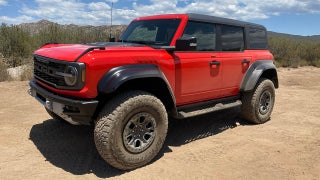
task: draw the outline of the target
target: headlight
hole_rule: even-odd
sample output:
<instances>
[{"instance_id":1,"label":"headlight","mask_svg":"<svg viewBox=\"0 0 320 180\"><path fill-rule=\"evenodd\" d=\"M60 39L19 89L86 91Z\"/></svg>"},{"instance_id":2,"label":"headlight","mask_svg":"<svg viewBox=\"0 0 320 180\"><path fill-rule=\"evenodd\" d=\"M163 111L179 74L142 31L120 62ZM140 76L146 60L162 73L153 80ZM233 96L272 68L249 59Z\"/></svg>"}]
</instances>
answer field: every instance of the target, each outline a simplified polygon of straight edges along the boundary
<instances>
[{"instance_id":1,"label":"headlight","mask_svg":"<svg viewBox=\"0 0 320 180\"><path fill-rule=\"evenodd\" d=\"M57 72L54 74L61 76L63 76L64 79L66 84L69 86L74 86L77 82L78 75L78 71L76 67L71 66L67 66L64 71L65 72Z\"/></svg>"},{"instance_id":2,"label":"headlight","mask_svg":"<svg viewBox=\"0 0 320 180\"><path fill-rule=\"evenodd\" d=\"M56 79L54 79L56 83L55 87L59 89L74 90L79 90L83 88L85 84L86 74L86 68L84 63L64 63L62 68L61 66L57 68L53 67L49 69L54 77Z\"/></svg>"},{"instance_id":3,"label":"headlight","mask_svg":"<svg viewBox=\"0 0 320 180\"><path fill-rule=\"evenodd\" d=\"M64 79L67 85L72 86L73 86L77 83L78 71L76 67L71 66L67 66L66 68L63 77L64 75Z\"/></svg>"}]
</instances>

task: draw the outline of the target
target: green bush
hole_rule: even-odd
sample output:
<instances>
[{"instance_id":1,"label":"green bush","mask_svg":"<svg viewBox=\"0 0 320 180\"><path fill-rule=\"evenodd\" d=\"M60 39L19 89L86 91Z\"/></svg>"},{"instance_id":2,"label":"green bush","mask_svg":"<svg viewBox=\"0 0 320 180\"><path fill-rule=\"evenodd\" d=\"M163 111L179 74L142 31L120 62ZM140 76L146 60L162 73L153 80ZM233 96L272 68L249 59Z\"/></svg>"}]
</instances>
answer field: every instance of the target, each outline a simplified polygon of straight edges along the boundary
<instances>
[{"instance_id":1,"label":"green bush","mask_svg":"<svg viewBox=\"0 0 320 180\"><path fill-rule=\"evenodd\" d=\"M276 65L282 67L291 67L296 68L302 66L313 66L320 67L319 65L320 53L320 43L309 42L305 41L297 41L284 38L269 38L269 48L270 50L273 54L276 61Z\"/></svg>"},{"instance_id":2,"label":"green bush","mask_svg":"<svg viewBox=\"0 0 320 180\"><path fill-rule=\"evenodd\" d=\"M17 26L14 25L8 26L6 24L2 24L0 27L0 51L9 67L14 67L19 66L24 64L25 63L21 60L24 58L30 57L30 56L32 52L32 42L31 35Z\"/></svg>"}]
</instances>

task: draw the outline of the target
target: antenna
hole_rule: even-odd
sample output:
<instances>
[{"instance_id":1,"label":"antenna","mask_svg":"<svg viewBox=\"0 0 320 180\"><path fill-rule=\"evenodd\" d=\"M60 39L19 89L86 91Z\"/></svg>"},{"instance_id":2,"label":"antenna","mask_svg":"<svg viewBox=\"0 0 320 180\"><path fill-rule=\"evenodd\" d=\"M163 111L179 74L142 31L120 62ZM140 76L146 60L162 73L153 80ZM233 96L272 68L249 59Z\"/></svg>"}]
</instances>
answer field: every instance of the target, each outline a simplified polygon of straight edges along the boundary
<instances>
[{"instance_id":1,"label":"antenna","mask_svg":"<svg viewBox=\"0 0 320 180\"><path fill-rule=\"evenodd\" d=\"M109 42L115 42L115 38L112 34L112 24L113 16L112 18L113 12L113 1L111 1L111 14L110 18L111 16L110 21L110 29Z\"/></svg>"}]
</instances>

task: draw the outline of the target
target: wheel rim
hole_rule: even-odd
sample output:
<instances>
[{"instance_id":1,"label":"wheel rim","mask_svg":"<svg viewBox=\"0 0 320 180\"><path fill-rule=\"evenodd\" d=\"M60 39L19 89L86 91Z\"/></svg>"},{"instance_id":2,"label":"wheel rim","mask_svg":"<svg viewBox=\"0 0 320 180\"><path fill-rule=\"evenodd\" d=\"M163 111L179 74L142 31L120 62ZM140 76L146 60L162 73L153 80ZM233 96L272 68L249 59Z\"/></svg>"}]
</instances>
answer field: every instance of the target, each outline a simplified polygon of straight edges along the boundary
<instances>
[{"instance_id":1,"label":"wheel rim","mask_svg":"<svg viewBox=\"0 0 320 180\"><path fill-rule=\"evenodd\" d=\"M134 153L140 153L147 149L152 143L154 139L155 135L155 131L154 131L156 124L155 118L150 114L148 113L138 113L130 118L125 127L123 133L123 141L126 148L129 152Z\"/></svg>"},{"instance_id":2,"label":"wheel rim","mask_svg":"<svg viewBox=\"0 0 320 180\"><path fill-rule=\"evenodd\" d=\"M271 93L270 92L266 90L267 91L264 91L260 97L259 106L259 112L264 115L264 114L268 113L271 107L272 97Z\"/></svg>"}]
</instances>

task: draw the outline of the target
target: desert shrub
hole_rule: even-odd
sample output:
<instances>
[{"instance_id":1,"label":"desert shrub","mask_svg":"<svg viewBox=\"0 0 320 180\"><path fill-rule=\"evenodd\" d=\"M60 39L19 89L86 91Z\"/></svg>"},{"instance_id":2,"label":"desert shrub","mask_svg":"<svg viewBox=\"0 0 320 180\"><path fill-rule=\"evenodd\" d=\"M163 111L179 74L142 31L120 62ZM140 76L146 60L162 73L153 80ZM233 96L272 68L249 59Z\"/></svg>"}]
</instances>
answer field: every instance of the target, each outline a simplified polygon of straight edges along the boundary
<instances>
[{"instance_id":1,"label":"desert shrub","mask_svg":"<svg viewBox=\"0 0 320 180\"><path fill-rule=\"evenodd\" d=\"M9 75L7 71L8 66L4 61L4 57L3 59L2 54L0 54L0 82L5 81L9 79Z\"/></svg>"},{"instance_id":2,"label":"desert shrub","mask_svg":"<svg viewBox=\"0 0 320 180\"><path fill-rule=\"evenodd\" d=\"M22 72L20 76L20 80L22 81L29 80L33 77L33 67L30 63L29 65L27 65L22 68Z\"/></svg>"},{"instance_id":3,"label":"desert shrub","mask_svg":"<svg viewBox=\"0 0 320 180\"><path fill-rule=\"evenodd\" d=\"M319 65L320 55L320 43L311 42L305 41L300 41L292 40L284 38L269 38L269 48L270 50L273 54L276 61L276 65L279 67L291 67L296 68L302 66L313 66L320 67Z\"/></svg>"},{"instance_id":4,"label":"desert shrub","mask_svg":"<svg viewBox=\"0 0 320 180\"><path fill-rule=\"evenodd\" d=\"M320 58L318 59L317 59L311 62L311 65L317 67L319 67L320 69Z\"/></svg>"},{"instance_id":5,"label":"desert shrub","mask_svg":"<svg viewBox=\"0 0 320 180\"><path fill-rule=\"evenodd\" d=\"M30 46L32 43L30 34L27 32L18 27L19 26L13 25L9 26L3 23L0 27L0 51L9 67L14 67L19 66L24 64L23 59L28 57L30 56L32 51Z\"/></svg>"}]
</instances>

